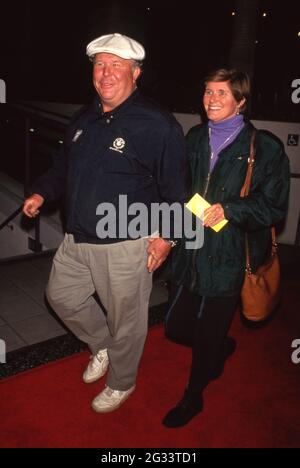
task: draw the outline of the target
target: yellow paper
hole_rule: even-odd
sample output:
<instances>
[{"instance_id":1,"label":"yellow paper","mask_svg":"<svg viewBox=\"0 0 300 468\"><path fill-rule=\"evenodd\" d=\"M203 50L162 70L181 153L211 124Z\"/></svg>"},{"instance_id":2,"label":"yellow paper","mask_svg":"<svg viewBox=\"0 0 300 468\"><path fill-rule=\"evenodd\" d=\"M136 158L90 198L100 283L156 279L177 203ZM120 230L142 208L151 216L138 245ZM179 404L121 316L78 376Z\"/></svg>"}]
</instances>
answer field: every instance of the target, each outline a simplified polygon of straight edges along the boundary
<instances>
[{"instance_id":1,"label":"yellow paper","mask_svg":"<svg viewBox=\"0 0 300 468\"><path fill-rule=\"evenodd\" d=\"M211 206L203 197L201 197L197 192L189 201L186 205L186 206L191 212L197 216L202 220L203 220L203 211ZM229 221L225 219L220 222L211 228L217 232L220 231L227 223Z\"/></svg>"}]
</instances>

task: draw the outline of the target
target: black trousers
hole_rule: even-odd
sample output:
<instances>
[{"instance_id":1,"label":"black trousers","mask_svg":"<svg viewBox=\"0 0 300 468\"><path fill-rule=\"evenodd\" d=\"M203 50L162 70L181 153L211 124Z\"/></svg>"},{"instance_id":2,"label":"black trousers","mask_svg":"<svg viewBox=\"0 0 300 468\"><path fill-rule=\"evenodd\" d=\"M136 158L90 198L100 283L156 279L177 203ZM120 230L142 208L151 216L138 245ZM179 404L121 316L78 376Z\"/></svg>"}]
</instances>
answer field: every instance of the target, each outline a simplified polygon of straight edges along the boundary
<instances>
[{"instance_id":1,"label":"black trousers","mask_svg":"<svg viewBox=\"0 0 300 468\"><path fill-rule=\"evenodd\" d=\"M192 293L187 289L182 286L176 287L172 286L170 296L170 307L166 319L166 336L178 343L183 344L192 348L192 361L188 385L188 390L195 392L200 392L205 388L220 365L224 354L225 342L228 331L232 322L239 299L239 295L228 297L205 297Z\"/></svg>"}]
</instances>

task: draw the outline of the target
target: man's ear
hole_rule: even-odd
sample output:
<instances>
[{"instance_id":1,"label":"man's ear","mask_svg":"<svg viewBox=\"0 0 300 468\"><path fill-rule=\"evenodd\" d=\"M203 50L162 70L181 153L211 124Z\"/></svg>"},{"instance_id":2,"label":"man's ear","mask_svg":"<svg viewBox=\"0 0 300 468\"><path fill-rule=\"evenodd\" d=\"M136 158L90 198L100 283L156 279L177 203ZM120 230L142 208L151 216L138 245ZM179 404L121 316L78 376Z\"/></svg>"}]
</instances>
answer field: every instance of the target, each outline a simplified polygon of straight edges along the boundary
<instances>
[{"instance_id":1,"label":"man's ear","mask_svg":"<svg viewBox=\"0 0 300 468\"><path fill-rule=\"evenodd\" d=\"M141 69L140 67L136 67L133 72L133 80L135 83L141 74Z\"/></svg>"}]
</instances>

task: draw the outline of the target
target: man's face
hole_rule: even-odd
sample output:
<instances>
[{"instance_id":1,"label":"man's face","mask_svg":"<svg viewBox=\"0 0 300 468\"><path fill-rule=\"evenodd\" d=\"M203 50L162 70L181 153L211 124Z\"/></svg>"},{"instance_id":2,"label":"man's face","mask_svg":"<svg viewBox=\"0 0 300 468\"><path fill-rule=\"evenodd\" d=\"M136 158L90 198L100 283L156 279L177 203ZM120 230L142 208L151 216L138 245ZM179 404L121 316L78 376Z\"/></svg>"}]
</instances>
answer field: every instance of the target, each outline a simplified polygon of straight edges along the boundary
<instances>
[{"instance_id":1,"label":"man's face","mask_svg":"<svg viewBox=\"0 0 300 468\"><path fill-rule=\"evenodd\" d=\"M136 87L136 81L140 73L140 68L134 66L134 61L121 58L113 54L107 53L99 53L94 56L93 79L93 83L102 103L104 112L108 112L118 106L130 96Z\"/></svg>"}]
</instances>

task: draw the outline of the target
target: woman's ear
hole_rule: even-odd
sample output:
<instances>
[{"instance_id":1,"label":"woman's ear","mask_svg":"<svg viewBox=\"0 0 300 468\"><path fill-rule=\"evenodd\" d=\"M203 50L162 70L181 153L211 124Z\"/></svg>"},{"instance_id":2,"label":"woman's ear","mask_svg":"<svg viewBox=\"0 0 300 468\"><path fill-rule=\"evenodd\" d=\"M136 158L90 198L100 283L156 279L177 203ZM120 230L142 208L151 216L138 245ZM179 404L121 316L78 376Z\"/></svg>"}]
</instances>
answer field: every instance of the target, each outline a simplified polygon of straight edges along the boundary
<instances>
[{"instance_id":1,"label":"woman's ear","mask_svg":"<svg viewBox=\"0 0 300 468\"><path fill-rule=\"evenodd\" d=\"M241 108L243 107L246 101L246 100L244 97L238 104L237 106L236 115L239 115L240 113Z\"/></svg>"}]
</instances>

